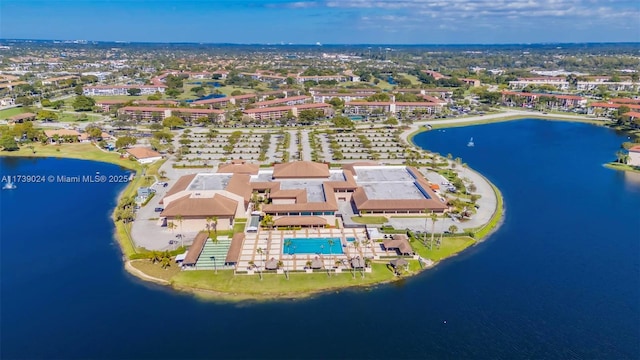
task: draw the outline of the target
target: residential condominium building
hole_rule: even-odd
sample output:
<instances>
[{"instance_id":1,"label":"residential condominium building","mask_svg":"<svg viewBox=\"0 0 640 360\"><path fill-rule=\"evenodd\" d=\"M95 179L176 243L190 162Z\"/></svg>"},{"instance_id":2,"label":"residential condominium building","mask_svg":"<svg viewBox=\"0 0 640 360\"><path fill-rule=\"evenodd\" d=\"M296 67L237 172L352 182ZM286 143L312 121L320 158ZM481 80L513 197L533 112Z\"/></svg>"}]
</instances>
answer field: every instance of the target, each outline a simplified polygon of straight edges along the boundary
<instances>
[{"instance_id":1,"label":"residential condominium building","mask_svg":"<svg viewBox=\"0 0 640 360\"><path fill-rule=\"evenodd\" d=\"M349 89L341 88L310 88L309 93L314 96L317 93L341 93L341 92L345 93L362 95L367 96L373 95L381 91L380 89L374 88L361 88L357 89L347 88Z\"/></svg>"},{"instance_id":2,"label":"residential condominium building","mask_svg":"<svg viewBox=\"0 0 640 360\"><path fill-rule=\"evenodd\" d=\"M363 94L349 93L317 93L313 95L313 103L326 103L332 99L337 98L345 102L349 102L359 100L363 100L368 96Z\"/></svg>"},{"instance_id":3,"label":"residential condominium building","mask_svg":"<svg viewBox=\"0 0 640 360\"><path fill-rule=\"evenodd\" d=\"M633 111L640 111L640 104L618 103L609 101L611 102L596 102L592 103L587 106L587 114L593 114L612 113L617 111L620 107L625 106Z\"/></svg>"},{"instance_id":4,"label":"residential condominium building","mask_svg":"<svg viewBox=\"0 0 640 360\"><path fill-rule=\"evenodd\" d=\"M433 102L349 102L344 104L345 113L355 115L368 114L377 112L380 113L389 113L396 114L400 112L405 112L422 111L428 114L434 114L439 113L444 105L444 102L437 103Z\"/></svg>"},{"instance_id":5,"label":"residential condominium building","mask_svg":"<svg viewBox=\"0 0 640 360\"><path fill-rule=\"evenodd\" d=\"M245 109L242 113L256 120L278 120L285 117L290 113L295 117L299 116L300 111L306 110L317 109L322 110L325 116L330 116L333 112L332 106L324 103L313 103L309 104L304 104L289 106L267 107L249 109Z\"/></svg>"},{"instance_id":6,"label":"residential condominium building","mask_svg":"<svg viewBox=\"0 0 640 360\"><path fill-rule=\"evenodd\" d=\"M140 95L151 95L157 93L164 93L166 86L164 85L97 85L95 86L88 86L83 89L83 94L86 96L102 96L125 95L129 95L128 90L133 89L141 89Z\"/></svg>"},{"instance_id":7,"label":"residential condominium building","mask_svg":"<svg viewBox=\"0 0 640 360\"><path fill-rule=\"evenodd\" d=\"M509 81L509 87L513 89L523 89L530 85L549 85L553 86L559 90L569 90L569 83L565 77L552 77L544 76L542 77L519 78L519 80Z\"/></svg>"},{"instance_id":8,"label":"residential condominium building","mask_svg":"<svg viewBox=\"0 0 640 360\"><path fill-rule=\"evenodd\" d=\"M133 101L127 100L102 100L98 99L96 102L96 106L101 107L102 111L107 112L111 110L115 107L129 103L136 105L162 106L166 107L169 106L176 106L180 103L178 101L170 100L156 100L158 101L150 100L137 100Z\"/></svg>"},{"instance_id":9,"label":"residential condominium building","mask_svg":"<svg viewBox=\"0 0 640 360\"><path fill-rule=\"evenodd\" d=\"M257 102L252 105L257 108L261 108L275 106L290 106L302 104L309 102L312 98L309 96L302 95L300 96L296 96L281 98L270 100L265 101Z\"/></svg>"},{"instance_id":10,"label":"residential condominium building","mask_svg":"<svg viewBox=\"0 0 640 360\"><path fill-rule=\"evenodd\" d=\"M580 96L561 94L531 93L525 92L502 91L502 101L507 104L522 103L522 105L533 105L544 99L549 106L567 108L572 108L585 106L587 103L587 99ZM520 101L516 100L519 97Z\"/></svg>"},{"instance_id":11,"label":"residential condominium building","mask_svg":"<svg viewBox=\"0 0 640 360\"><path fill-rule=\"evenodd\" d=\"M613 91L637 91L640 87L640 82L626 81L620 81L616 82L608 81L604 81L608 78L596 77L589 80L578 80L575 84L575 89L579 91L587 91L594 90L600 87L604 87ZM509 82L509 87L513 89L523 89L530 85L550 85L561 91L565 91L571 89L571 84L563 77L534 77L532 78L523 78Z\"/></svg>"},{"instance_id":12,"label":"residential condominium building","mask_svg":"<svg viewBox=\"0 0 640 360\"><path fill-rule=\"evenodd\" d=\"M161 121L170 116L177 116L188 121L193 121L199 118L204 117L211 118L216 121L220 121L224 120L224 111L220 110L212 109L177 108L155 107L148 107L126 106L118 110L118 114L123 114L131 116L139 120L148 121Z\"/></svg>"}]
</instances>

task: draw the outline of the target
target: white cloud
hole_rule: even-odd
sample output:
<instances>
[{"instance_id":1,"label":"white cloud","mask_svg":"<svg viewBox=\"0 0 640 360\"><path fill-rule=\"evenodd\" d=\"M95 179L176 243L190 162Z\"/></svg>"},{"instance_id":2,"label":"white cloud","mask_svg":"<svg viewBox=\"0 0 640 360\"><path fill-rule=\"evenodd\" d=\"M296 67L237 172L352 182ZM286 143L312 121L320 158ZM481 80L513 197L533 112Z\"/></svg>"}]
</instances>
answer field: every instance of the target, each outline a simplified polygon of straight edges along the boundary
<instances>
[{"instance_id":1,"label":"white cloud","mask_svg":"<svg viewBox=\"0 0 640 360\"><path fill-rule=\"evenodd\" d=\"M387 0L327 0L318 5L339 9L394 11L413 16L417 14L437 17L452 16L460 18L475 18L496 16L513 18L526 17L551 17L584 18L595 16L614 18L631 17L628 19L637 19L640 14L637 2L625 0L620 1L602 0L527 0L521 1L513 0Z\"/></svg>"}]
</instances>

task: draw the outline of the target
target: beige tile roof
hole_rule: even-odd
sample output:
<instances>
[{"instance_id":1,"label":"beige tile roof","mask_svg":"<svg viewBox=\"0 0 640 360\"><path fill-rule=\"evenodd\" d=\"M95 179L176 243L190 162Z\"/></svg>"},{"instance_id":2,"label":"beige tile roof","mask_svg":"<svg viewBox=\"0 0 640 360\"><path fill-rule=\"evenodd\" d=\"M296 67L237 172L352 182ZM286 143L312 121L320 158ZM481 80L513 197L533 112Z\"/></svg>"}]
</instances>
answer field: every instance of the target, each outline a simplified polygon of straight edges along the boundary
<instances>
[{"instance_id":1,"label":"beige tile roof","mask_svg":"<svg viewBox=\"0 0 640 360\"><path fill-rule=\"evenodd\" d=\"M208 232L201 232L196 235L192 244L188 250L188 252L183 262L184 265L194 265L197 261L202 251L206 241L208 237Z\"/></svg>"},{"instance_id":2,"label":"beige tile roof","mask_svg":"<svg viewBox=\"0 0 640 360\"><path fill-rule=\"evenodd\" d=\"M237 263L241 252L243 243L245 238L245 233L235 233L232 238L230 248L229 248L225 262L228 263Z\"/></svg>"},{"instance_id":3,"label":"beige tile roof","mask_svg":"<svg viewBox=\"0 0 640 360\"><path fill-rule=\"evenodd\" d=\"M288 163L276 164L274 167L273 174L273 178L328 178L330 174L327 164L308 161L297 161Z\"/></svg>"},{"instance_id":4,"label":"beige tile roof","mask_svg":"<svg viewBox=\"0 0 640 360\"><path fill-rule=\"evenodd\" d=\"M157 157L161 157L161 154L149 148L143 147L134 147L126 150L128 154L129 154L137 159L141 159Z\"/></svg>"},{"instance_id":5,"label":"beige tile roof","mask_svg":"<svg viewBox=\"0 0 640 360\"><path fill-rule=\"evenodd\" d=\"M195 178L196 174L191 174L180 177L174 185L169 189L165 195L165 197L168 197L182 191L186 190L189 185L193 180Z\"/></svg>"},{"instance_id":6,"label":"beige tile roof","mask_svg":"<svg viewBox=\"0 0 640 360\"><path fill-rule=\"evenodd\" d=\"M232 217L236 214L237 202L234 200L219 194L215 194L212 198L192 198L189 194L182 197L171 202L162 212L160 216L169 218L173 218L180 215L184 218L198 218L212 216Z\"/></svg>"},{"instance_id":7,"label":"beige tile roof","mask_svg":"<svg viewBox=\"0 0 640 360\"><path fill-rule=\"evenodd\" d=\"M50 138L56 135L61 136L79 136L80 134L79 132L75 130L63 129L58 129L56 130L44 130L45 135Z\"/></svg>"},{"instance_id":8,"label":"beige tile roof","mask_svg":"<svg viewBox=\"0 0 640 360\"><path fill-rule=\"evenodd\" d=\"M224 173L245 174L257 174L259 170L259 165L251 163L229 163L225 164L220 164L217 171L219 173Z\"/></svg>"}]
</instances>

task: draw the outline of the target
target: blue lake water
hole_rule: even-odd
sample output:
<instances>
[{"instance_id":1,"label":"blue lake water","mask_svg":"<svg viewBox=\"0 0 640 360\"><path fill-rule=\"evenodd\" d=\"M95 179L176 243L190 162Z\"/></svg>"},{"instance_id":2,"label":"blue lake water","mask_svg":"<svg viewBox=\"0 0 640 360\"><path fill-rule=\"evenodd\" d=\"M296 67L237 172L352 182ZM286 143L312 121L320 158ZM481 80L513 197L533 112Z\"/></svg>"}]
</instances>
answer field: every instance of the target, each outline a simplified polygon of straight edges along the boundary
<instances>
[{"instance_id":1,"label":"blue lake water","mask_svg":"<svg viewBox=\"0 0 640 360\"><path fill-rule=\"evenodd\" d=\"M415 137L418 144L443 154L451 153L484 174L503 190L507 208L504 225L489 240L421 275L372 290L341 291L302 301L231 304L210 303L139 281L123 271L120 252L113 241L109 215L123 184L18 184L17 190L0 192L0 358L154 358L383 358L450 358L499 359L550 358L637 359L640 353L640 178L604 168L601 164L613 158L623 137L607 129L581 124L530 120L428 132ZM66 174L121 173L116 166L73 160L0 159L0 174ZM475 148L466 147L469 137L474 137Z\"/></svg>"}]
</instances>

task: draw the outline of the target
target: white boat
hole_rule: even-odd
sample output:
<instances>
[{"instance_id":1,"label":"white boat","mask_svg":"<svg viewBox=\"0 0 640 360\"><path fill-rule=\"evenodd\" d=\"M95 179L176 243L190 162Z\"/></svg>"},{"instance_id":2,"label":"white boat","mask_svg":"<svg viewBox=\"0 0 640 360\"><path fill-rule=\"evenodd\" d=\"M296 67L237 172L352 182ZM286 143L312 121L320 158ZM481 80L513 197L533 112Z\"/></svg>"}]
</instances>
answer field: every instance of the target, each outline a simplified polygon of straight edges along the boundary
<instances>
[{"instance_id":1,"label":"white boat","mask_svg":"<svg viewBox=\"0 0 640 360\"><path fill-rule=\"evenodd\" d=\"M473 140L473 136L469 141L467 145L469 147L473 147L475 145Z\"/></svg>"},{"instance_id":2,"label":"white boat","mask_svg":"<svg viewBox=\"0 0 640 360\"><path fill-rule=\"evenodd\" d=\"M10 181L8 181L8 182L4 184L2 188L4 190L8 190L15 189L18 187L15 184Z\"/></svg>"}]
</instances>

